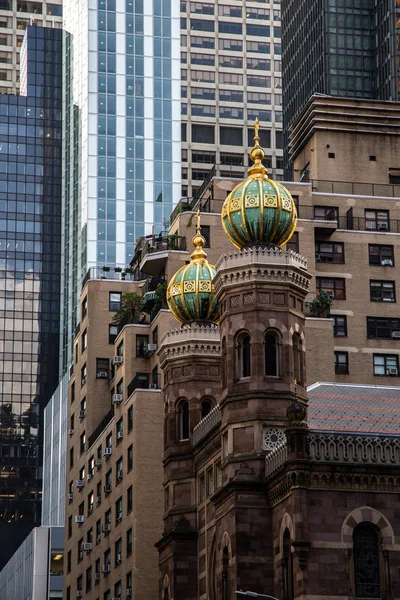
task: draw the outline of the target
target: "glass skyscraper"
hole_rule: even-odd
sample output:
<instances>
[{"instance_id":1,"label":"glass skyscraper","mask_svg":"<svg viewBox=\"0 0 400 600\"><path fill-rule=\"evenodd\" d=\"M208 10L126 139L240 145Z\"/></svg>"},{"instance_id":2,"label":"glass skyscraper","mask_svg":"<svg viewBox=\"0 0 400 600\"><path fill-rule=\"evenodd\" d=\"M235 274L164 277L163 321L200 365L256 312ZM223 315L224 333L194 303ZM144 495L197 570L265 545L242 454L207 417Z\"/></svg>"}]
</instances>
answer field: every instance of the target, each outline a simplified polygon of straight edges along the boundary
<instances>
[{"instance_id":1,"label":"glass skyscraper","mask_svg":"<svg viewBox=\"0 0 400 600\"><path fill-rule=\"evenodd\" d=\"M28 26L21 53L21 90L26 96L0 95L0 394L0 466L0 567L35 524L40 523L43 408L58 384L58 372L60 292L61 162L62 30Z\"/></svg>"},{"instance_id":2,"label":"glass skyscraper","mask_svg":"<svg viewBox=\"0 0 400 600\"><path fill-rule=\"evenodd\" d=\"M139 236L162 229L181 193L180 148L181 131L180 108L180 36L179 3L169 0L142 1L90 0L87 4L74 0L66 0L63 6L66 32L64 41L66 82L64 93L65 110L63 186L62 334L61 366L64 373L71 361L71 342L75 325L81 279L90 266L126 266L132 257L134 242Z\"/></svg>"},{"instance_id":3,"label":"glass skyscraper","mask_svg":"<svg viewBox=\"0 0 400 600\"><path fill-rule=\"evenodd\" d=\"M283 115L285 146L285 161L287 165L287 147L288 133L293 121L313 93L320 93L336 96L386 100L399 100L399 72L397 52L400 47L400 7L398 3L379 0L282 0L282 49Z\"/></svg>"}]
</instances>

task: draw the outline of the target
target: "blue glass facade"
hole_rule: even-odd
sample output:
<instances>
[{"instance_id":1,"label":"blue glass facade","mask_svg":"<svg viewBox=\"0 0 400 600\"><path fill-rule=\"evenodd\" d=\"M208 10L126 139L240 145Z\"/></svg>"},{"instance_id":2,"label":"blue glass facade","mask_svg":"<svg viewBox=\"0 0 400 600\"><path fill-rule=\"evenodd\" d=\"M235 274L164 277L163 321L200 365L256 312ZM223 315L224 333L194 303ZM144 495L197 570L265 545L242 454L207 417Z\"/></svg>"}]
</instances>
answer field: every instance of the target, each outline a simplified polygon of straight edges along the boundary
<instances>
[{"instance_id":1,"label":"blue glass facade","mask_svg":"<svg viewBox=\"0 0 400 600\"><path fill-rule=\"evenodd\" d=\"M60 305L61 140L61 55L62 45L61 30L28 27L21 55L21 88L27 96L0 95L0 416L0 463L2 476L0 484L0 568L33 526L40 522L42 439L43 410L58 382L58 368Z\"/></svg>"}]
</instances>

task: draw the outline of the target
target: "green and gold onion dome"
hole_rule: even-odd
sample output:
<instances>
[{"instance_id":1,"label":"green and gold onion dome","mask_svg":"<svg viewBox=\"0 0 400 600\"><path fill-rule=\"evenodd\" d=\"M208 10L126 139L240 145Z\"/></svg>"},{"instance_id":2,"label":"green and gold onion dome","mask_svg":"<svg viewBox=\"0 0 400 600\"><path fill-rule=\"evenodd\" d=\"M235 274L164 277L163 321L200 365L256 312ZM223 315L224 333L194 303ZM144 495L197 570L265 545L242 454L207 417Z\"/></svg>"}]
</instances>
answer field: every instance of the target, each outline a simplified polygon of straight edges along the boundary
<instances>
[{"instance_id":1,"label":"green and gold onion dome","mask_svg":"<svg viewBox=\"0 0 400 600\"><path fill-rule=\"evenodd\" d=\"M214 286L212 282L216 273L215 267L208 263L207 256L203 248L206 242L205 238L200 234L200 213L198 210L196 233L192 240L195 249L191 256L190 263L180 268L170 280L167 290L167 299L168 305L175 318L182 323L197 322L217 322L219 317L219 309L216 300Z\"/></svg>"},{"instance_id":2,"label":"green and gold onion dome","mask_svg":"<svg viewBox=\"0 0 400 600\"><path fill-rule=\"evenodd\" d=\"M259 123L258 118L254 124L255 132L255 145L250 153L250 157L254 164L248 170L249 175L247 179L236 186L228 196L225 201L222 208L222 222L224 230L233 244L239 249L253 245L275 245L281 247L289 241L295 230L297 221L297 214L295 205L290 193L283 185L268 178L266 168L261 164L266 154L259 144L260 139L258 135Z\"/></svg>"}]
</instances>

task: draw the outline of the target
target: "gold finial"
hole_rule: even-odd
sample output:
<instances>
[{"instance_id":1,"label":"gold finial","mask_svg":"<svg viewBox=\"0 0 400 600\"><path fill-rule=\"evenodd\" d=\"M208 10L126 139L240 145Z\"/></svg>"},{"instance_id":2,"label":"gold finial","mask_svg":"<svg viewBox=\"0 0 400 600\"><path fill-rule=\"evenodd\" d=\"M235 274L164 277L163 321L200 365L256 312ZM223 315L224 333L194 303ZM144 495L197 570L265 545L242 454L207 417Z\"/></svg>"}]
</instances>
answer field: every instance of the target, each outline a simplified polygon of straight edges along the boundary
<instances>
[{"instance_id":1,"label":"gold finial","mask_svg":"<svg viewBox=\"0 0 400 600\"><path fill-rule=\"evenodd\" d=\"M255 144L253 148L250 153L250 157L254 164L248 169L249 175L255 178L259 178L267 175L267 169L262 165L262 161L265 157L265 153L259 144L260 139L259 134L260 123L258 117L257 117L253 126L255 133L254 140Z\"/></svg>"},{"instance_id":2,"label":"gold finial","mask_svg":"<svg viewBox=\"0 0 400 600\"><path fill-rule=\"evenodd\" d=\"M255 131L255 135L254 140L258 145L259 140L258 131L259 133L259 128L260 126L258 117L257 117L253 126Z\"/></svg>"},{"instance_id":3,"label":"gold finial","mask_svg":"<svg viewBox=\"0 0 400 600\"><path fill-rule=\"evenodd\" d=\"M205 238L201 234L201 226L200 222L201 218L200 209L197 210L196 217L196 233L192 240L192 242L195 248L194 252L191 255L192 260L199 260L206 261L207 255L203 249L206 242Z\"/></svg>"}]
</instances>

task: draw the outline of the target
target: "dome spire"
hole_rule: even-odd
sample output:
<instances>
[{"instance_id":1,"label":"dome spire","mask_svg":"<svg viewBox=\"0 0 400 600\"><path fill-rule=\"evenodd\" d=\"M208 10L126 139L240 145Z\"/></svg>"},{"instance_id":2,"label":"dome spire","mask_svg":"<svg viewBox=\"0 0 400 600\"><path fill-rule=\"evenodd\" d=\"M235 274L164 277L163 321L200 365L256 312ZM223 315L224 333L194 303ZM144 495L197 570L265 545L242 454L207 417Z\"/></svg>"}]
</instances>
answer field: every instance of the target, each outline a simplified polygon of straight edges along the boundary
<instances>
[{"instance_id":1,"label":"dome spire","mask_svg":"<svg viewBox=\"0 0 400 600\"><path fill-rule=\"evenodd\" d=\"M250 153L250 157L254 164L248 169L248 174L254 178L258 178L267 175L267 170L262 162L265 156L265 152L259 143L260 139L258 134L260 125L258 116L253 126L255 131L254 142L256 143Z\"/></svg>"},{"instance_id":2,"label":"dome spire","mask_svg":"<svg viewBox=\"0 0 400 600\"><path fill-rule=\"evenodd\" d=\"M191 255L192 261L199 260L206 262L207 255L203 249L206 242L205 238L201 234L201 230L200 219L201 221L200 209L197 210L196 217L196 233L192 240L193 246L194 244L195 249Z\"/></svg>"}]
</instances>

